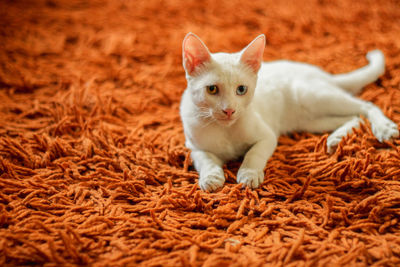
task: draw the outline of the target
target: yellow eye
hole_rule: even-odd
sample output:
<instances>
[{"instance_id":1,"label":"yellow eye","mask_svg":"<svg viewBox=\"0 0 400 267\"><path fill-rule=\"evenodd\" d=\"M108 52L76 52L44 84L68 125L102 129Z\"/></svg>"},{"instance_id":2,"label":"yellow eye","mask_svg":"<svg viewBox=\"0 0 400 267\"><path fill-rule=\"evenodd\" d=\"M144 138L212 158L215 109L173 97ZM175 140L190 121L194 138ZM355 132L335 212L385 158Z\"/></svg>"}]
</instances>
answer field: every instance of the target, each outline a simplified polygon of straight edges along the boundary
<instances>
[{"instance_id":1,"label":"yellow eye","mask_svg":"<svg viewBox=\"0 0 400 267\"><path fill-rule=\"evenodd\" d=\"M218 87L215 85L210 85L206 87L208 93L212 95L214 95L218 93L219 91Z\"/></svg>"}]
</instances>

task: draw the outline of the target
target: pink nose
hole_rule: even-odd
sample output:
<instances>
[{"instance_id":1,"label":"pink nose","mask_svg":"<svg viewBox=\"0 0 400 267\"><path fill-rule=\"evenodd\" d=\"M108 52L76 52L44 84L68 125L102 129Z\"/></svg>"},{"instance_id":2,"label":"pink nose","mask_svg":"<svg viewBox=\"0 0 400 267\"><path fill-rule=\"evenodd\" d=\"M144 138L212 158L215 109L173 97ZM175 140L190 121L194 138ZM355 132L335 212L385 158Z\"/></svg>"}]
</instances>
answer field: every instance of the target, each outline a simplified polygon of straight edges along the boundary
<instances>
[{"instance_id":1,"label":"pink nose","mask_svg":"<svg viewBox=\"0 0 400 267\"><path fill-rule=\"evenodd\" d=\"M226 117L230 118L235 112L235 110L233 109L226 109L222 111L228 116Z\"/></svg>"}]
</instances>

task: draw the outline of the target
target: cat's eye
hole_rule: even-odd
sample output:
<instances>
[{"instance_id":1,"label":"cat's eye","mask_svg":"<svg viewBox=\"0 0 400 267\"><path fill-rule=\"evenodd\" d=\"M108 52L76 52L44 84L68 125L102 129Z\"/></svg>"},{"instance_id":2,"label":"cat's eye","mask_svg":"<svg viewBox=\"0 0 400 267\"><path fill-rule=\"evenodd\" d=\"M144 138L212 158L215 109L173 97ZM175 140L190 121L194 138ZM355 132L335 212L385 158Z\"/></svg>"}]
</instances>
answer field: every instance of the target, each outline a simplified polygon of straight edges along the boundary
<instances>
[{"instance_id":1,"label":"cat's eye","mask_svg":"<svg viewBox=\"0 0 400 267\"><path fill-rule=\"evenodd\" d=\"M236 94L239 95L243 95L247 93L247 86L241 85L239 85L236 90Z\"/></svg>"},{"instance_id":2,"label":"cat's eye","mask_svg":"<svg viewBox=\"0 0 400 267\"><path fill-rule=\"evenodd\" d=\"M218 87L215 85L210 85L206 87L208 93L212 95L216 95L219 91Z\"/></svg>"}]
</instances>

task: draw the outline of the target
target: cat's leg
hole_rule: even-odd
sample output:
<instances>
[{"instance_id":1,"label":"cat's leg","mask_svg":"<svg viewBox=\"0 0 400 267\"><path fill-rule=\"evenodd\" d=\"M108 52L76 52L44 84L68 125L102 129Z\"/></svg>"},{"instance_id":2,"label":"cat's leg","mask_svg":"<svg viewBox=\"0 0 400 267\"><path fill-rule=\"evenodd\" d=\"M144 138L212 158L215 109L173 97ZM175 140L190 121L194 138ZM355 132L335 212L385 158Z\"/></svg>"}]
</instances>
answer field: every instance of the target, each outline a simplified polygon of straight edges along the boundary
<instances>
[{"instance_id":1,"label":"cat's leg","mask_svg":"<svg viewBox=\"0 0 400 267\"><path fill-rule=\"evenodd\" d=\"M258 142L252 146L245 156L242 164L238 172L237 177L237 182L245 185L251 188L258 188L264 180L264 168L268 160L273 153L277 145L277 141L275 137L270 136L270 138L265 139Z\"/></svg>"},{"instance_id":2,"label":"cat's leg","mask_svg":"<svg viewBox=\"0 0 400 267\"><path fill-rule=\"evenodd\" d=\"M356 116L330 116L332 117L326 116L328 117L322 117L307 121L303 125L303 130L319 133L330 131L333 131L329 136L327 140L327 145L328 153L332 153L335 146L341 141L343 137L352 132L353 128L358 128L360 124L361 119Z\"/></svg>"},{"instance_id":3,"label":"cat's leg","mask_svg":"<svg viewBox=\"0 0 400 267\"><path fill-rule=\"evenodd\" d=\"M191 156L194 162L195 167L199 174L199 185L202 190L213 192L217 189L222 187L225 181L224 173L222 167L223 161L215 155L211 153L197 150L191 152Z\"/></svg>"},{"instance_id":4,"label":"cat's leg","mask_svg":"<svg viewBox=\"0 0 400 267\"><path fill-rule=\"evenodd\" d=\"M395 138L399 136L399 132L398 125L384 115L382 111L376 106L370 102L366 102L365 106L363 106L363 115L367 117L371 124L371 128L374 135L377 139L381 142Z\"/></svg>"},{"instance_id":5,"label":"cat's leg","mask_svg":"<svg viewBox=\"0 0 400 267\"><path fill-rule=\"evenodd\" d=\"M354 116L327 116L323 117L319 117L314 119L308 120L302 123L301 128L302 130L317 133L321 133L335 130L354 118Z\"/></svg>"},{"instance_id":6,"label":"cat's leg","mask_svg":"<svg viewBox=\"0 0 400 267\"><path fill-rule=\"evenodd\" d=\"M357 117L354 117L338 128L328 136L327 143L327 149L328 153L332 153L334 152L334 148L339 144L343 137L347 136L348 134L352 133L353 129L353 128L357 128L359 127L361 122L362 122L361 118Z\"/></svg>"},{"instance_id":7,"label":"cat's leg","mask_svg":"<svg viewBox=\"0 0 400 267\"><path fill-rule=\"evenodd\" d=\"M375 137L381 142L394 138L399 136L399 132L397 124L392 121L384 115L382 111L375 105L373 103L358 99L347 94L343 93L344 94L335 94L335 97L326 100L326 104L325 106L320 101L319 105L321 108L320 112L324 112L329 115L348 116L355 116L362 115L366 117L370 122L372 131ZM348 128L359 125L359 121L353 119L353 122L343 126ZM349 132L347 130L342 132L347 134Z\"/></svg>"},{"instance_id":8,"label":"cat's leg","mask_svg":"<svg viewBox=\"0 0 400 267\"><path fill-rule=\"evenodd\" d=\"M353 131L353 128L357 128L360 126L361 120L358 116L343 116L339 117L337 116L335 117L323 117L308 121L304 125L304 130L319 133L330 131L334 131L328 136L327 143L328 153L332 153L334 151L333 149L342 139L344 137Z\"/></svg>"},{"instance_id":9,"label":"cat's leg","mask_svg":"<svg viewBox=\"0 0 400 267\"><path fill-rule=\"evenodd\" d=\"M308 106L308 111L318 117L325 116L356 116L363 115L370 121L373 134L381 142L400 136L397 124L392 121L384 115L382 111L375 105L373 103L356 98L336 87L328 83L322 82L318 82L314 82L310 87L302 87L302 102L311 103ZM339 142L336 142L351 132L352 128L359 126L360 120L355 118L346 123L334 132L332 137L328 138L328 149L330 149Z\"/></svg>"}]
</instances>

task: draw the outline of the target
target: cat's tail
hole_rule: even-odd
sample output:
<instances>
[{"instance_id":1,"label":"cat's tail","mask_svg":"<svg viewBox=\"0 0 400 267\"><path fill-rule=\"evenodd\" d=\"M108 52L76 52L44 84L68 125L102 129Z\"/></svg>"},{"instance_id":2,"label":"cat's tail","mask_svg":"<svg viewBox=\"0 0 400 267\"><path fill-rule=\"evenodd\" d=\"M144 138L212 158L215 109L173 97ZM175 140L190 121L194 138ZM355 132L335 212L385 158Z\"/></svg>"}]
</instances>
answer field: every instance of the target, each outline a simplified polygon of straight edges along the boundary
<instances>
[{"instance_id":1,"label":"cat's tail","mask_svg":"<svg viewBox=\"0 0 400 267\"><path fill-rule=\"evenodd\" d=\"M334 75L333 76L334 82L339 86L352 94L356 94L360 92L363 87L377 80L379 76L383 74L385 70L385 58L383 53L379 50L374 50L369 52L368 52L366 56L369 62L369 64L352 72Z\"/></svg>"}]
</instances>

